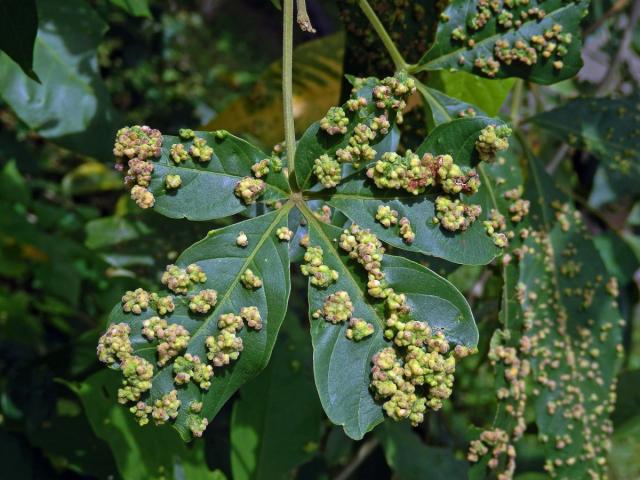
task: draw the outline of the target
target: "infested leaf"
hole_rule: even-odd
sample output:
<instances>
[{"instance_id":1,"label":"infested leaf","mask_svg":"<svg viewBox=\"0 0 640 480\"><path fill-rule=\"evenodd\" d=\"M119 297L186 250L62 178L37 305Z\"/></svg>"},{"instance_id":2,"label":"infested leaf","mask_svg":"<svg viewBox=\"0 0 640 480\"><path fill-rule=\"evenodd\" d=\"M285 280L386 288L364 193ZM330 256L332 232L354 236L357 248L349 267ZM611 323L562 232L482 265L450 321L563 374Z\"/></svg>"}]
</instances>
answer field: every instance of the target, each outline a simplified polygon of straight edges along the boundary
<instances>
[{"instance_id":1,"label":"infested leaf","mask_svg":"<svg viewBox=\"0 0 640 480\"><path fill-rule=\"evenodd\" d=\"M277 238L276 229L287 225L287 216L290 206L259 217L211 232L208 236L185 250L174 263L182 268L195 263L205 272L205 283L193 285L188 295L174 295L175 310L166 318L170 325L180 325L189 331L188 347L179 354L197 355L203 363L207 363L206 338L221 333L217 324L221 314L232 313L239 316L241 307L256 306L264 323L259 332L247 327L237 332L244 346L238 360L226 366L215 369L210 388L202 389L192 381L184 385L174 384L173 358L165 367L157 364L156 342L142 335L143 321L160 314L151 307L137 315L123 312L122 304L115 306L109 318L109 324L124 323L130 327L133 353L152 363L154 371L151 391L144 398L149 405L176 388L181 403L174 425L184 439L191 436L189 425L195 413L189 413L192 402L203 402L201 413L195 411L196 417L211 420L235 391L246 382L257 375L267 364L286 311L290 287L288 245ZM205 289L214 289L217 293L217 303L205 314L196 313L188 307L193 294ZM262 280L262 287L249 289L243 283L248 268ZM247 247L241 247L235 242L242 231L248 239Z\"/></svg>"},{"instance_id":2,"label":"infested leaf","mask_svg":"<svg viewBox=\"0 0 640 480\"><path fill-rule=\"evenodd\" d=\"M339 291L347 292L353 304L353 316L365 319L374 327L374 334L358 343L346 338L347 323L335 325L322 319L312 319L311 332L314 351L314 367L316 384L324 410L332 422L343 426L346 434L354 439L359 439L384 420L381 402L375 402L369 386L371 379L371 359L373 355L390 344L383 336L386 321L383 303L367 294L367 279L361 267L336 245L342 231L338 228L321 222L311 215L306 215L309 226L309 240L311 246L318 246L323 250L325 264L338 273L338 279L327 288L318 288L309 284L309 310L311 315L322 307L328 296ZM408 303L417 320L425 321L434 329L443 331L449 342L474 348L478 339L477 329L470 309L463 296L446 280L418 264L400 257L385 255L381 266L391 287L397 292L406 294Z\"/></svg>"},{"instance_id":3,"label":"infested leaf","mask_svg":"<svg viewBox=\"0 0 640 480\"><path fill-rule=\"evenodd\" d=\"M574 76L583 64L580 55L580 21L586 13L588 1L550 0L532 3L502 2L489 3L476 0L454 0L440 16L435 42L431 48L419 61L417 70L461 70L491 78L521 77L540 84L551 84ZM553 28L560 30L561 37L554 34ZM548 58L543 54L545 49L551 50ZM515 45L519 40L523 45ZM531 39L535 36L538 43Z\"/></svg>"}]
</instances>

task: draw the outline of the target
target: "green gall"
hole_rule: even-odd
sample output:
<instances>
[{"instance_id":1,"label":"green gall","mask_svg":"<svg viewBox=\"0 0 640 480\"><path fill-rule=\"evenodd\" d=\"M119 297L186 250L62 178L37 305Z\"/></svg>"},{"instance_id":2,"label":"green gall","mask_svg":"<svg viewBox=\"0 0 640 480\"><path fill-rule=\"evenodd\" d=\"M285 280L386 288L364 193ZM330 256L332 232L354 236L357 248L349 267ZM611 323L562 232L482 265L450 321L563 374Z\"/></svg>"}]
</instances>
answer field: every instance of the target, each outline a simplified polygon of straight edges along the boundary
<instances>
[{"instance_id":1,"label":"green gall","mask_svg":"<svg viewBox=\"0 0 640 480\"><path fill-rule=\"evenodd\" d=\"M323 259L323 251L321 247L307 246L304 258L305 264L301 265L301 271L303 275L310 277L310 281L311 285L321 288L326 288L337 280L339 276L338 272L325 265Z\"/></svg>"},{"instance_id":2,"label":"green gall","mask_svg":"<svg viewBox=\"0 0 640 480\"><path fill-rule=\"evenodd\" d=\"M366 98L364 97L357 97L355 98L349 99L346 103L346 107L351 111L357 111L364 107L366 107L368 103Z\"/></svg>"},{"instance_id":3,"label":"green gall","mask_svg":"<svg viewBox=\"0 0 640 480\"><path fill-rule=\"evenodd\" d=\"M153 207L155 203L155 197L150 191L145 188L138 185L134 185L131 190L131 197L139 207L143 209L147 209Z\"/></svg>"},{"instance_id":4,"label":"green gall","mask_svg":"<svg viewBox=\"0 0 640 480\"><path fill-rule=\"evenodd\" d=\"M202 283L206 282L207 278L206 274L204 272L200 266L194 263L189 265L185 268L186 273L189 277L190 281L197 283Z\"/></svg>"},{"instance_id":5,"label":"green gall","mask_svg":"<svg viewBox=\"0 0 640 480\"><path fill-rule=\"evenodd\" d=\"M124 404L130 401L138 401L143 393L151 389L152 384L151 381L153 377L153 365L146 360L138 356L130 355L122 362L121 367L124 378L123 383L117 394L119 403Z\"/></svg>"},{"instance_id":6,"label":"green gall","mask_svg":"<svg viewBox=\"0 0 640 480\"><path fill-rule=\"evenodd\" d=\"M279 240L283 241L287 241L287 242L291 240L293 236L293 231L286 227L279 227L276 231L276 235Z\"/></svg>"},{"instance_id":7,"label":"green gall","mask_svg":"<svg viewBox=\"0 0 640 480\"><path fill-rule=\"evenodd\" d=\"M151 301L151 305L156 311L159 315L163 316L174 311L175 307L172 296L161 297L156 293L152 293L150 297Z\"/></svg>"},{"instance_id":8,"label":"green gall","mask_svg":"<svg viewBox=\"0 0 640 480\"><path fill-rule=\"evenodd\" d=\"M99 360L105 364L112 365L117 362L122 362L132 354L133 349L130 340L130 327L125 323L111 324L106 332L100 337L97 348L97 355Z\"/></svg>"},{"instance_id":9,"label":"green gall","mask_svg":"<svg viewBox=\"0 0 640 480\"><path fill-rule=\"evenodd\" d=\"M257 289L263 286L262 280L250 269L246 269L241 275L240 279L245 288L250 289Z\"/></svg>"},{"instance_id":10,"label":"green gall","mask_svg":"<svg viewBox=\"0 0 640 480\"><path fill-rule=\"evenodd\" d=\"M170 420L174 419L177 417L181 402L177 397L177 390L172 390L161 398L156 400L152 409L151 415L156 425L160 425L165 423Z\"/></svg>"},{"instance_id":11,"label":"green gall","mask_svg":"<svg viewBox=\"0 0 640 480\"><path fill-rule=\"evenodd\" d=\"M373 132L379 133L383 135L387 134L391 125L387 118L384 114L374 118L371 123L370 127Z\"/></svg>"},{"instance_id":12,"label":"green gall","mask_svg":"<svg viewBox=\"0 0 640 480\"><path fill-rule=\"evenodd\" d=\"M171 264L166 267L166 269L161 278L161 283L176 294L186 294L191 285L191 281L186 271L178 266Z\"/></svg>"},{"instance_id":13,"label":"green gall","mask_svg":"<svg viewBox=\"0 0 640 480\"><path fill-rule=\"evenodd\" d=\"M253 174L256 178L261 178L265 176L269 173L270 169L269 168L271 163L270 159L263 159L256 163L251 167Z\"/></svg>"},{"instance_id":14,"label":"green gall","mask_svg":"<svg viewBox=\"0 0 640 480\"><path fill-rule=\"evenodd\" d=\"M264 181L251 177L245 177L237 183L234 189L234 194L239 198L247 205L254 204L259 196L263 193L266 188L266 185Z\"/></svg>"},{"instance_id":15,"label":"green gall","mask_svg":"<svg viewBox=\"0 0 640 480\"><path fill-rule=\"evenodd\" d=\"M152 407L148 405L143 401L139 401L133 406L129 410L136 418L137 423L141 426L143 426L149 423L149 419L148 418L152 411Z\"/></svg>"},{"instance_id":16,"label":"green gall","mask_svg":"<svg viewBox=\"0 0 640 480\"><path fill-rule=\"evenodd\" d=\"M213 155L213 148L207 145L207 141L204 139L199 137L194 139L192 144L189 150L189 154L197 161L204 163L210 161Z\"/></svg>"},{"instance_id":17,"label":"green gall","mask_svg":"<svg viewBox=\"0 0 640 480\"><path fill-rule=\"evenodd\" d=\"M478 153L481 161L492 161L495 157L497 152L505 150L509 147L508 137L511 135L512 131L508 126L504 125L496 127L495 125L490 125L484 128L483 128L475 144Z\"/></svg>"},{"instance_id":18,"label":"green gall","mask_svg":"<svg viewBox=\"0 0 640 480\"><path fill-rule=\"evenodd\" d=\"M149 307L150 299L150 294L143 289L139 288L134 291L127 291L121 300L122 304L122 308L125 313L132 313L136 315L139 315Z\"/></svg>"},{"instance_id":19,"label":"green gall","mask_svg":"<svg viewBox=\"0 0 640 480\"><path fill-rule=\"evenodd\" d=\"M324 154L314 161L313 173L326 188L332 188L338 185L342 177L341 166L338 161L326 154Z\"/></svg>"},{"instance_id":20,"label":"green gall","mask_svg":"<svg viewBox=\"0 0 640 480\"><path fill-rule=\"evenodd\" d=\"M389 228L392 225L396 225L398 221L398 211L393 210L388 206L379 205L375 217L378 222L382 224L385 228Z\"/></svg>"},{"instance_id":21,"label":"green gall","mask_svg":"<svg viewBox=\"0 0 640 480\"><path fill-rule=\"evenodd\" d=\"M180 187L182 183L180 175L167 175L165 178L165 185L167 189L176 189Z\"/></svg>"},{"instance_id":22,"label":"green gall","mask_svg":"<svg viewBox=\"0 0 640 480\"><path fill-rule=\"evenodd\" d=\"M135 159L143 161L147 159L160 157L163 138L161 132L146 126L134 126L130 127L125 127L117 131L113 152L116 158L118 170L123 170L123 164L128 160Z\"/></svg>"},{"instance_id":23,"label":"green gall","mask_svg":"<svg viewBox=\"0 0 640 480\"><path fill-rule=\"evenodd\" d=\"M212 384L210 380L214 374L212 366L201 362L200 356L188 354L177 357L173 364L173 370L175 375L174 382L178 385L183 385L192 380L203 390L208 390Z\"/></svg>"},{"instance_id":24,"label":"green gall","mask_svg":"<svg viewBox=\"0 0 640 480\"><path fill-rule=\"evenodd\" d=\"M415 239L415 234L412 228L410 221L407 217L402 217L399 222L400 227L399 232L400 236L403 238L404 242L408 244L412 244Z\"/></svg>"},{"instance_id":25,"label":"green gall","mask_svg":"<svg viewBox=\"0 0 640 480\"><path fill-rule=\"evenodd\" d=\"M356 318L351 318L349 324L349 328L346 329L345 336L349 339L358 342L372 335L375 331L373 325L369 323L364 320Z\"/></svg>"},{"instance_id":26,"label":"green gall","mask_svg":"<svg viewBox=\"0 0 640 480\"><path fill-rule=\"evenodd\" d=\"M211 308L216 305L217 301L217 291L212 289L205 289L190 298L189 307L190 310L195 313L204 314L208 313Z\"/></svg>"},{"instance_id":27,"label":"green gall","mask_svg":"<svg viewBox=\"0 0 640 480\"><path fill-rule=\"evenodd\" d=\"M433 222L440 225L445 229L451 231L463 231L468 229L471 224L478 218L481 213L481 207L477 205L468 205L463 203L459 200L452 200L448 197L444 196L438 196L435 203L436 217L433 218Z\"/></svg>"},{"instance_id":28,"label":"green gall","mask_svg":"<svg viewBox=\"0 0 640 480\"><path fill-rule=\"evenodd\" d=\"M205 418L201 418L197 416L193 415L189 415L186 422L187 426L195 437L201 438L208 425L208 420Z\"/></svg>"},{"instance_id":29,"label":"green gall","mask_svg":"<svg viewBox=\"0 0 640 480\"><path fill-rule=\"evenodd\" d=\"M232 313L227 313L219 316L218 325L217 323L219 329L228 331L234 333L242 329L244 325L242 316L236 315Z\"/></svg>"},{"instance_id":30,"label":"green gall","mask_svg":"<svg viewBox=\"0 0 640 480\"><path fill-rule=\"evenodd\" d=\"M182 128L180 129L179 130L179 135L181 139L185 140L189 140L194 138L195 137L195 133L192 129Z\"/></svg>"},{"instance_id":31,"label":"green gall","mask_svg":"<svg viewBox=\"0 0 640 480\"><path fill-rule=\"evenodd\" d=\"M212 362L215 367L221 367L227 365L232 361L237 360L243 348L243 343L242 338L238 337L234 331L230 331L225 329L220 332L217 336L210 336L206 338L205 345L208 351L207 356Z\"/></svg>"},{"instance_id":32,"label":"green gall","mask_svg":"<svg viewBox=\"0 0 640 480\"><path fill-rule=\"evenodd\" d=\"M203 402L193 401L189 404L188 408L190 413L196 413L196 414L201 412L203 407Z\"/></svg>"},{"instance_id":33,"label":"green gall","mask_svg":"<svg viewBox=\"0 0 640 480\"><path fill-rule=\"evenodd\" d=\"M339 239L339 245L344 251L348 252L350 258L354 259L363 266L368 273L379 279L383 279L383 274L381 270L381 263L385 250L377 236L367 229L361 229L357 224L352 224L349 228L344 230Z\"/></svg>"},{"instance_id":34,"label":"green gall","mask_svg":"<svg viewBox=\"0 0 640 480\"><path fill-rule=\"evenodd\" d=\"M186 328L178 324L172 324L163 330L161 338L159 337L162 341L157 345L158 361L158 365L162 367L168 363L172 358L178 355L180 351L185 350L190 339L190 335Z\"/></svg>"},{"instance_id":35,"label":"green gall","mask_svg":"<svg viewBox=\"0 0 640 480\"><path fill-rule=\"evenodd\" d=\"M339 161L343 163L352 163L355 168L358 168L362 162L369 162L375 159L376 151L370 146L369 142L375 139L377 133L365 124L358 124L354 129L347 146L336 151L336 156Z\"/></svg>"},{"instance_id":36,"label":"green gall","mask_svg":"<svg viewBox=\"0 0 640 480\"><path fill-rule=\"evenodd\" d=\"M337 291L326 298L323 305L322 314L326 320L334 324L346 321L350 318L353 312L354 308L349 295L346 291Z\"/></svg>"},{"instance_id":37,"label":"green gall","mask_svg":"<svg viewBox=\"0 0 640 480\"><path fill-rule=\"evenodd\" d=\"M263 325L262 319L258 308L254 306L244 307L240 310L240 317L246 322L248 327L254 329L258 331L262 329Z\"/></svg>"},{"instance_id":38,"label":"green gall","mask_svg":"<svg viewBox=\"0 0 640 480\"><path fill-rule=\"evenodd\" d=\"M382 80L379 85L374 87L372 93L377 108L382 109L390 109L400 113L406 106L406 101L411 94L415 93L416 89L415 81L406 72L402 71L397 73L392 77L387 77Z\"/></svg>"},{"instance_id":39,"label":"green gall","mask_svg":"<svg viewBox=\"0 0 640 480\"><path fill-rule=\"evenodd\" d=\"M325 116L320 120L320 128L330 135L338 134L344 134L347 132L347 128L349 121L344 111L341 107L335 107L330 107L330 108Z\"/></svg>"},{"instance_id":40,"label":"green gall","mask_svg":"<svg viewBox=\"0 0 640 480\"><path fill-rule=\"evenodd\" d=\"M144 320L142 324L143 327L141 333L147 340L152 341L155 339L160 338L164 335L164 330L168 325L168 321L157 316L153 316L148 319Z\"/></svg>"},{"instance_id":41,"label":"green gall","mask_svg":"<svg viewBox=\"0 0 640 480\"><path fill-rule=\"evenodd\" d=\"M183 144L173 144L170 148L170 158L178 165L186 161L190 158L188 152Z\"/></svg>"}]
</instances>

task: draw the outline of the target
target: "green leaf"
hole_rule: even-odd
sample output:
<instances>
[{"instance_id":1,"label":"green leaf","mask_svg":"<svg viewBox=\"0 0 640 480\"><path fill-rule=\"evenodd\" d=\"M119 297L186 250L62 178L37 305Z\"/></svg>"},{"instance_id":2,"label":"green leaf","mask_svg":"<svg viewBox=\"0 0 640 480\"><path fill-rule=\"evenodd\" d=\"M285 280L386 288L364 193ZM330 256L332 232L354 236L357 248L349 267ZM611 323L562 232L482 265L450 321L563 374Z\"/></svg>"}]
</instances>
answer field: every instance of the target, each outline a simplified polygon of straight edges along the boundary
<instances>
[{"instance_id":1,"label":"green leaf","mask_svg":"<svg viewBox=\"0 0 640 480\"><path fill-rule=\"evenodd\" d=\"M640 463L638 455L640 451L640 415L624 423L620 428L615 431L612 448L609 454L609 460L611 467L611 478L617 480L636 478L640 477Z\"/></svg>"},{"instance_id":2,"label":"green leaf","mask_svg":"<svg viewBox=\"0 0 640 480\"><path fill-rule=\"evenodd\" d=\"M372 99L372 89L375 84L376 79L367 79L366 83L358 92L358 96L367 98L367 105L355 112L350 112L345 103L342 107L350 121L344 134L339 133L330 135L320 128L320 121L313 123L304 133L297 143L295 158L295 173L298 186L303 190L309 190L318 182L313 172L314 161L324 154L335 155L336 151L347 146L350 138L357 124L369 124L374 117L385 112L376 108L375 103ZM383 141L394 134L391 126L387 135L378 134L375 139L369 144L379 155L387 144ZM395 112L389 118L392 127L395 125ZM349 171L350 166L346 166L342 170Z\"/></svg>"},{"instance_id":3,"label":"green leaf","mask_svg":"<svg viewBox=\"0 0 640 480\"><path fill-rule=\"evenodd\" d=\"M476 107L476 114L483 115L482 112L486 112L486 116L493 116L497 115L501 107L516 81L515 79L494 80L483 78L464 72L453 72L442 70L430 75L427 85L441 91L448 96Z\"/></svg>"},{"instance_id":4,"label":"green leaf","mask_svg":"<svg viewBox=\"0 0 640 480\"><path fill-rule=\"evenodd\" d=\"M66 383L76 393L82 402L85 413L96 435L110 446L119 471L123 478L147 478L151 479L172 478L180 472L187 478L196 480L210 478L211 473L206 466L202 442L191 446L185 445L175 433L167 427L141 429L126 409L116 403L115 392L119 383L118 375L111 371L103 371L94 374L85 381L78 384Z\"/></svg>"},{"instance_id":5,"label":"green leaf","mask_svg":"<svg viewBox=\"0 0 640 480\"><path fill-rule=\"evenodd\" d=\"M592 153L602 164L596 175L590 202L598 206L624 196L634 196L640 193L637 178L640 173L640 154L637 147L640 136L640 96L632 96L618 99L598 98L579 98L569 102L560 107L533 117L530 121L573 146Z\"/></svg>"},{"instance_id":6,"label":"green leaf","mask_svg":"<svg viewBox=\"0 0 640 480\"><path fill-rule=\"evenodd\" d=\"M251 166L269 156L245 141L224 131L221 136L210 132L196 132L197 137L204 138L214 151L212 159L205 164L190 159L177 165L170 157L171 145L180 143L184 144L187 151L191 145L192 141L181 141L179 137L164 135L161 158L154 162L154 169L149 189L155 196L154 211L170 218L186 218L190 220L208 220L226 217L245 210L247 206L241 199L234 195L234 188L241 179L252 175ZM263 194L258 198L258 202L273 202L288 198L289 187L283 172L271 172L263 179L266 183L266 188ZM166 189L165 180L166 175L179 175L183 184L177 189Z\"/></svg>"},{"instance_id":7,"label":"green leaf","mask_svg":"<svg viewBox=\"0 0 640 480\"><path fill-rule=\"evenodd\" d=\"M148 0L111 0L111 3L117 6L133 16L142 17L151 17L151 13L149 9Z\"/></svg>"},{"instance_id":8,"label":"green leaf","mask_svg":"<svg viewBox=\"0 0 640 480\"><path fill-rule=\"evenodd\" d=\"M39 27L34 52L34 68L42 83L32 80L4 54L0 54L0 94L4 100L27 125L46 138L53 138L65 147L93 156L105 159L110 156L111 146L109 140L118 120L107 90L99 74L96 52L107 26L89 4L81 0L71 0L63 2L52 0L38 0Z\"/></svg>"},{"instance_id":9,"label":"green leaf","mask_svg":"<svg viewBox=\"0 0 640 480\"><path fill-rule=\"evenodd\" d=\"M151 229L143 222L131 220L124 217L116 216L110 216L93 220L87 223L85 228L86 234L85 245L91 249L97 249L115 245L120 243L137 239L150 233Z\"/></svg>"},{"instance_id":10,"label":"green leaf","mask_svg":"<svg viewBox=\"0 0 640 480\"><path fill-rule=\"evenodd\" d=\"M287 318L268 367L254 380L241 389L241 399L234 404L231 422L231 466L234 479L289 479L291 470L310 459L318 448L321 435L322 409L314 386L310 364L308 372L305 367L311 356L310 345L295 316L291 315ZM292 402L301 407L292 409Z\"/></svg>"},{"instance_id":11,"label":"green leaf","mask_svg":"<svg viewBox=\"0 0 640 480\"><path fill-rule=\"evenodd\" d=\"M530 159L526 195L531 201L531 229L525 243L526 251L519 265L521 288L521 308L532 321L526 334L533 346L531 361L533 378L548 378L538 386L539 395L533 400L539 436L550 440L544 444L548 463L559 461L554 470L559 477L583 478L591 471L603 476L605 466L598 461L607 454L602 448L608 439L609 417L613 400L610 394L615 377L619 356L617 350L621 340L620 312L603 263L582 219L569 200L554 187L552 179L540 168L534 159ZM592 449L596 455L573 463L566 461ZM566 435L571 441L563 448L556 447L556 439Z\"/></svg>"},{"instance_id":12,"label":"green leaf","mask_svg":"<svg viewBox=\"0 0 640 480\"><path fill-rule=\"evenodd\" d=\"M193 381L182 387L174 384L173 363L159 369L157 364L156 345L141 334L143 321L158 314L150 308L138 315L123 312L121 305L115 306L109 318L109 324L125 323L130 326L134 354L143 357L154 365L153 385L147 402L158 399L172 390L177 389L181 406L174 425L183 438L189 438L189 405L193 402L203 402L202 416L210 421L239 387L257 375L267 364L286 311L290 288L288 244L279 240L276 235L277 228L286 226L290 204L284 208L253 219L210 232L208 236L190 247L179 256L175 264L182 268L194 263L202 268L208 278L201 289L214 289L218 292L216 305L206 314L194 314L188 309L189 297L182 295L174 296L175 311L166 318L170 324L180 324L190 332L190 340L184 352L199 356L203 362L207 362L206 338L220 333L217 324L220 314L233 313L238 314L242 307L257 306L264 325L258 332L245 327L237 334L242 338L244 349L237 360L224 367L217 367L209 390L202 390ZM260 288L249 290L242 285L241 278L246 269L250 269L264 281ZM236 239L242 231L248 238L248 245L243 248L236 244Z\"/></svg>"},{"instance_id":13,"label":"green leaf","mask_svg":"<svg viewBox=\"0 0 640 480\"><path fill-rule=\"evenodd\" d=\"M542 84L551 84L571 77L576 74L583 64L580 55L581 44L580 37L580 21L586 13L588 1L578 1L550 0L523 4L510 8L503 3L497 3L499 10L497 14L486 5L485 9L489 17L485 25L477 29L471 27L472 21L481 9L479 0L453 0L440 17L433 47L419 60L417 71L428 70L462 70L482 76L502 78L511 77L518 77ZM499 60L496 54L496 41L507 41L512 49L518 40L523 41L527 48L535 46L530 39L535 35L544 35L546 31L550 31L555 24L560 24L563 35L568 33L572 35L571 42L562 42L555 38L553 42L566 48L566 55L560 55L557 47L549 58L544 58L541 52L536 52L535 61L530 66L515 58L509 66L505 61L498 62L499 68L492 72L484 71L473 64L477 58ZM545 12L544 18L540 21L536 15L529 15L519 27L515 23L523 13L533 7ZM500 25L497 20L499 13L513 13L513 26L506 29L506 24ZM464 40L453 39L454 29L460 29L464 36ZM561 68L557 69L553 64L558 61L562 62Z\"/></svg>"},{"instance_id":14,"label":"green leaf","mask_svg":"<svg viewBox=\"0 0 640 480\"><path fill-rule=\"evenodd\" d=\"M316 386L325 412L332 422L343 426L346 434L354 439L360 439L383 420L382 404L375 401L369 388L372 355L390 344L383 337L385 318L383 304L367 294L367 279L363 269L337 246L337 240L342 232L339 228L320 222L311 212L305 212L309 227L310 245L322 248L324 255L324 263L337 272L339 276L336 282L323 290L309 284L309 310L311 314L322 307L327 296L338 291L347 291L354 308L353 315L364 319L374 326L374 334L359 342L350 341L345 335L347 324L335 325L322 319L311 319L311 332L314 351L314 366ZM401 257L385 255L382 264L382 269L390 286L397 292L405 294L412 312L425 312L426 318L419 319L426 321L432 328L443 331L449 342L474 347L478 340L478 332L470 309L464 297L446 280L421 265Z\"/></svg>"},{"instance_id":15,"label":"green leaf","mask_svg":"<svg viewBox=\"0 0 640 480\"><path fill-rule=\"evenodd\" d=\"M423 443L417 435L413 433L407 423L395 424L388 422L375 432L381 442L387 462L399 480L419 480L423 479L436 480L446 480L467 478L468 466L466 462L456 459L452 451L445 448L428 446Z\"/></svg>"},{"instance_id":16,"label":"green leaf","mask_svg":"<svg viewBox=\"0 0 640 480\"><path fill-rule=\"evenodd\" d=\"M4 52L19 65L23 72L34 80L39 80L33 69L33 52L38 26L38 14L35 0L4 0L0 6L0 50Z\"/></svg>"},{"instance_id":17,"label":"green leaf","mask_svg":"<svg viewBox=\"0 0 640 480\"><path fill-rule=\"evenodd\" d=\"M416 195L397 190L379 189L362 173L357 173L344 179L327 199L327 203L343 212L353 221L373 231L380 239L393 246L442 258L456 263L467 264L487 264L500 252L485 232L482 222L490 210L490 187L482 185L478 194L468 198L468 202L480 205L483 210L482 214L467 231L454 233L448 232L433 222L436 193ZM484 117L475 117L456 120L436 127L422 145L417 148L416 153L420 156L427 152L434 154L450 154L457 164L471 166L477 162L475 143L482 129L490 124L499 125L501 121ZM414 242L409 246L398 233L397 227L386 228L374 219L379 205L387 205L398 212L399 217L406 216L410 221L416 235Z\"/></svg>"}]
</instances>

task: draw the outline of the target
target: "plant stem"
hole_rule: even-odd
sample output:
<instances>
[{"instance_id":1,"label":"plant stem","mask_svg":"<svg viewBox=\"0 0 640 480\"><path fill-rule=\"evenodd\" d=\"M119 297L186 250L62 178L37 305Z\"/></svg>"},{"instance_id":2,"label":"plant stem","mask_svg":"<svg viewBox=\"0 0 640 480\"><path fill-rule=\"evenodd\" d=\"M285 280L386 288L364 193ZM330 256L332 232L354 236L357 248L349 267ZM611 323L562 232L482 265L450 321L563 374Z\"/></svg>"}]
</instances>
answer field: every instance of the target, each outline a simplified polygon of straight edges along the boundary
<instances>
[{"instance_id":1,"label":"plant stem","mask_svg":"<svg viewBox=\"0 0 640 480\"><path fill-rule=\"evenodd\" d=\"M285 138L285 146L287 163L289 174L289 181L292 189L297 192L297 185L295 179L295 153L296 143L292 99L293 101L292 82L293 42L293 0L284 0L283 5L283 50L282 73L283 109Z\"/></svg>"},{"instance_id":2,"label":"plant stem","mask_svg":"<svg viewBox=\"0 0 640 480\"><path fill-rule=\"evenodd\" d=\"M395 66L396 70L407 70L408 66L406 62L400 53L376 14L369 4L367 0L358 0L359 6L369 21L384 45L390 55Z\"/></svg>"},{"instance_id":3,"label":"plant stem","mask_svg":"<svg viewBox=\"0 0 640 480\"><path fill-rule=\"evenodd\" d=\"M335 478L335 480L348 480L351 476L376 448L380 444L376 438L372 438L364 443L358 451L353 459L347 465Z\"/></svg>"},{"instance_id":4,"label":"plant stem","mask_svg":"<svg viewBox=\"0 0 640 480\"><path fill-rule=\"evenodd\" d=\"M305 32L312 33L316 33L316 29L312 26L306 7L306 0L297 0L297 11L298 9L297 18L297 22L301 30Z\"/></svg>"},{"instance_id":5,"label":"plant stem","mask_svg":"<svg viewBox=\"0 0 640 480\"><path fill-rule=\"evenodd\" d=\"M524 83L522 79L517 79L514 88L512 92L511 104L510 119L511 123L514 127L518 125L520 117L519 113L519 109L522 102L523 87Z\"/></svg>"}]
</instances>

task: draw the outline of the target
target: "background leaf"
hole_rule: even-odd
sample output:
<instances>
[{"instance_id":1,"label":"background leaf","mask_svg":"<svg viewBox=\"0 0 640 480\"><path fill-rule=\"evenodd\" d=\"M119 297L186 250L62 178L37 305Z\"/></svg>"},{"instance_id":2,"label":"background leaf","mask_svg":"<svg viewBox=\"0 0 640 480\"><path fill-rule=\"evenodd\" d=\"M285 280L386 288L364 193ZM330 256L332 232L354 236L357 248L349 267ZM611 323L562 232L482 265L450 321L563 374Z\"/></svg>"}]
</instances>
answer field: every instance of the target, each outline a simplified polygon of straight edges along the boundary
<instances>
[{"instance_id":1,"label":"background leaf","mask_svg":"<svg viewBox=\"0 0 640 480\"><path fill-rule=\"evenodd\" d=\"M34 51L34 69L40 79L39 83L25 75L19 67L4 55L0 53L0 95L26 124L44 137L52 138L65 147L103 159L110 158L112 146L111 141L119 119L113 108L106 88L99 74L96 51L107 26L90 5L82 0L71 0L63 2L52 0L37 0L39 25Z\"/></svg>"},{"instance_id":2,"label":"background leaf","mask_svg":"<svg viewBox=\"0 0 640 480\"><path fill-rule=\"evenodd\" d=\"M4 52L19 65L23 72L34 80L38 79L33 70L33 51L38 25L38 14L35 0L4 0L0 6L0 50Z\"/></svg>"},{"instance_id":3,"label":"background leaf","mask_svg":"<svg viewBox=\"0 0 640 480\"><path fill-rule=\"evenodd\" d=\"M285 321L269 366L254 380L241 389L241 399L235 403L231 420L231 464L234 479L279 479L290 478L292 469L310 459L319 446L323 414L313 381L310 362L311 350L306 333L302 331L297 318L290 316Z\"/></svg>"},{"instance_id":4,"label":"background leaf","mask_svg":"<svg viewBox=\"0 0 640 480\"><path fill-rule=\"evenodd\" d=\"M111 3L119 7L134 16L143 17L151 17L151 13L149 9L148 0L111 0Z\"/></svg>"}]
</instances>

